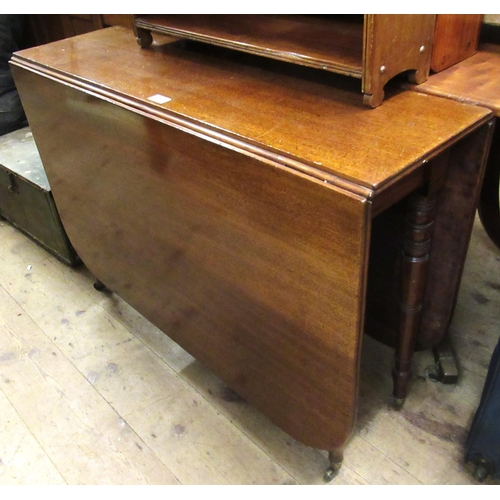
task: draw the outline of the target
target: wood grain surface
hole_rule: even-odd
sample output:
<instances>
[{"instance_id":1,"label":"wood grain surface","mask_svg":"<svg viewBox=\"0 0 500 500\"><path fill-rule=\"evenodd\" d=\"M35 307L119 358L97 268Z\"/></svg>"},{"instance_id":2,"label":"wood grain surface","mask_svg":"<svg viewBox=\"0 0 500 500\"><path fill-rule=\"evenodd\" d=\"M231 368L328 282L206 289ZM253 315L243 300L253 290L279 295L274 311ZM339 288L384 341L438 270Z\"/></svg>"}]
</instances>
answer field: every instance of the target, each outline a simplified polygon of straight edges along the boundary
<instances>
[{"instance_id":1,"label":"wood grain surface","mask_svg":"<svg viewBox=\"0 0 500 500\"><path fill-rule=\"evenodd\" d=\"M275 15L204 15L138 15L135 19L136 35L141 47L148 47L155 36L160 33L223 47L358 78L362 79L363 102L374 109L384 101L384 85L396 75L409 71L413 81L423 82L429 73L432 41L436 16L427 14L397 15Z\"/></svg>"},{"instance_id":2,"label":"wood grain surface","mask_svg":"<svg viewBox=\"0 0 500 500\"><path fill-rule=\"evenodd\" d=\"M238 147L257 147L259 154L369 197L368 190L379 191L395 180L400 180L414 169L487 119L488 111L397 89L378 109L367 109L359 99L359 88L349 79L277 63L225 51L215 54L205 48L182 49L179 43L169 43L143 50L137 45L131 32L122 27L112 27L89 34L26 50L14 55L12 62L16 65L34 66L33 71L52 74L56 78L105 98L176 123L199 133L209 134L212 140L229 142ZM158 93L172 99L163 105L152 103L148 98Z\"/></svg>"},{"instance_id":3,"label":"wood grain surface","mask_svg":"<svg viewBox=\"0 0 500 500\"><path fill-rule=\"evenodd\" d=\"M358 103L356 93L341 82L337 90L327 81L287 69L274 70L169 44L142 52L127 29L113 28L16 54L11 65L64 222L72 241L93 274L118 293L96 296L86 290L91 277L66 270L27 250L25 243L14 238L0 258L6 278L1 293L1 333L3 340L1 389L10 402L0 401L10 414L15 407L57 470L44 462L48 482L192 483L284 483L292 480L287 470L302 483L316 482L323 458L302 444L328 449L343 444L353 431L360 389L364 398L349 467L342 469L335 483L468 481L457 467L449 469L449 457L461 453L456 433L465 431L461 419L472 413L481 382L475 382L469 392L443 393L418 381L413 401L402 413L390 413L385 408L387 352L381 345L362 338L365 288L372 211L369 197L397 201L389 186L405 187L403 195L415 185L405 183L430 159L452 146L458 158L491 115L487 110L410 92L397 92L379 108L370 111ZM215 372L198 363L122 301L122 297ZM171 102L158 106L147 99L156 92L174 96ZM369 368L361 388L359 370L362 346ZM453 417L445 422L432 401L442 401ZM263 416L270 418L299 441L280 433ZM280 115L271 99L283 98ZM458 413L455 400L469 401ZM243 402L236 411L229 407L235 399ZM429 450L438 450L429 469ZM47 419L47 403L57 411ZM299 455L309 457L304 471ZM245 402L223 384L236 389ZM244 437L256 435L257 445Z\"/></svg>"},{"instance_id":4,"label":"wood grain surface","mask_svg":"<svg viewBox=\"0 0 500 500\"><path fill-rule=\"evenodd\" d=\"M172 36L187 38L277 59L292 62L361 78L363 62L363 16L260 15L140 15L135 21L138 27L168 34Z\"/></svg>"},{"instance_id":5,"label":"wood grain surface","mask_svg":"<svg viewBox=\"0 0 500 500\"><path fill-rule=\"evenodd\" d=\"M422 85L405 87L430 95L441 96L450 99L489 108L498 119L500 115L500 44L481 44L477 53L465 60L435 75ZM479 214L487 232L496 245L500 247L500 203L498 187L500 173L500 153L498 137L498 122L495 126L495 134L489 154L485 177L479 201Z\"/></svg>"},{"instance_id":6,"label":"wood grain surface","mask_svg":"<svg viewBox=\"0 0 500 500\"><path fill-rule=\"evenodd\" d=\"M433 42L432 52L431 69L435 72L439 72L448 68L470 57L476 52L478 44L483 14L440 14L436 16L436 23Z\"/></svg>"},{"instance_id":7,"label":"wood grain surface","mask_svg":"<svg viewBox=\"0 0 500 500\"><path fill-rule=\"evenodd\" d=\"M430 254L430 263L420 330L416 345L419 350L432 348L446 335L455 308L456 298L459 291L464 263L467 255L472 228L489 150L493 127L486 125L462 140L449 150L448 168L438 195L436 216ZM404 199L376 217L373 222L370 252L370 267L367 293L366 330L370 335L393 347L397 344L399 312L397 306L399 299L400 254L403 243L403 228L406 209Z\"/></svg>"},{"instance_id":8,"label":"wood grain surface","mask_svg":"<svg viewBox=\"0 0 500 500\"><path fill-rule=\"evenodd\" d=\"M354 428L359 384L359 368L371 219L371 199L400 181L407 191L406 177L489 119L490 111L412 92L397 92L379 109L369 110L358 104L356 92L344 86L336 88L319 79L299 78L290 67L270 71L255 62L243 65L228 54L217 57L172 43L142 51L125 28L111 28L17 53L11 67L65 228L76 251L94 275L219 376L290 435L310 446L328 450L344 445ZM149 97L160 93L172 99L163 105L153 104Z\"/></svg>"},{"instance_id":9,"label":"wood grain surface","mask_svg":"<svg viewBox=\"0 0 500 500\"><path fill-rule=\"evenodd\" d=\"M405 72L409 72L409 78L416 83L421 83L428 77L430 69L431 51L436 15L422 15L395 14L385 15L365 15L364 40L363 93L373 95L373 106L379 105L384 97L384 86L395 76Z\"/></svg>"},{"instance_id":10,"label":"wood grain surface","mask_svg":"<svg viewBox=\"0 0 500 500\"><path fill-rule=\"evenodd\" d=\"M485 380L492 350L498 340L498 311L500 305L498 251L485 234L480 222L476 221L451 335L461 367L460 383L452 386L432 382L424 376L427 367L433 362L432 352L417 352L414 360L415 382L402 411L391 410L386 401L391 389L392 349L368 337L363 338L358 422L345 453L344 464L333 482L325 484L321 478L327 463L326 452L303 445L272 424L262 413L233 393L224 383L115 294L98 292L93 287L93 276L85 267L69 268L9 224L0 220L0 409L0 482L3 486L60 484L81 485L177 485L316 485L330 495L338 485L478 485L464 461L463 447ZM500 484L500 480L487 479L487 484Z\"/></svg>"},{"instance_id":11,"label":"wood grain surface","mask_svg":"<svg viewBox=\"0 0 500 500\"><path fill-rule=\"evenodd\" d=\"M439 73L433 75L423 84L416 86L405 84L404 86L418 92L449 98L459 101L486 107L492 110L496 116L500 116L500 51L497 45L483 45L478 52L465 60Z\"/></svg>"},{"instance_id":12,"label":"wood grain surface","mask_svg":"<svg viewBox=\"0 0 500 500\"><path fill-rule=\"evenodd\" d=\"M316 448L329 449L344 444L354 426L358 385L359 356L364 300L364 282L370 204L364 199L244 155L114 105L51 80L16 69L16 77L64 226L81 259L98 278L116 292L292 436Z\"/></svg>"}]
</instances>

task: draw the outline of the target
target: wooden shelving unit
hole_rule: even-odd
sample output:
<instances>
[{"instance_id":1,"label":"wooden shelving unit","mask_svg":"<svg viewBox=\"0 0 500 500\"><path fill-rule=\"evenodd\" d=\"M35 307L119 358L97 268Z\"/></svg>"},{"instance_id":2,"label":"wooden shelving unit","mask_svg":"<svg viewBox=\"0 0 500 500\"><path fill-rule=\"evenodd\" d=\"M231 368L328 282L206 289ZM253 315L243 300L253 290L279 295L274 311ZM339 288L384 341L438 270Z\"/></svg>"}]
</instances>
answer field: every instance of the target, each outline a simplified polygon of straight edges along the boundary
<instances>
[{"instance_id":1,"label":"wooden shelving unit","mask_svg":"<svg viewBox=\"0 0 500 500\"><path fill-rule=\"evenodd\" d=\"M152 43L152 33L160 33L224 47L270 58L320 69L361 79L365 103L372 107L380 106L384 97L383 87L393 77L408 70L410 82L420 83L426 80L429 74L432 43L436 15L368 15L136 15L134 25L138 42L144 49Z\"/></svg>"}]
</instances>

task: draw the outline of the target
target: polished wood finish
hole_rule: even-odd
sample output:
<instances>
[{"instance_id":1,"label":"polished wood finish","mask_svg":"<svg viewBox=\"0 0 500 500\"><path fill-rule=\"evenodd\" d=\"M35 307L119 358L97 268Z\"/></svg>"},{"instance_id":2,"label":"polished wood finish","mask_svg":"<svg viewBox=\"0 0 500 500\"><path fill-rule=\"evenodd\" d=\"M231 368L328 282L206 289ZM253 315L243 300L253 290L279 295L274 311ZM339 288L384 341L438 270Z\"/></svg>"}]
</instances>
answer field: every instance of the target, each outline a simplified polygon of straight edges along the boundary
<instances>
[{"instance_id":1,"label":"polished wood finish","mask_svg":"<svg viewBox=\"0 0 500 500\"><path fill-rule=\"evenodd\" d=\"M361 340L364 329L365 294L373 207L384 209L435 179L432 160L451 149L449 171L461 167L453 152L469 140L484 146L490 111L416 93L395 91L377 111L364 108L350 82L340 77L282 66L243 55L236 59L233 52L213 55L203 47L187 47L175 42L140 49L127 29L111 28L14 54L11 65L65 228L80 257L100 281L117 293L214 372L285 431L303 443L332 452L342 447L350 436L356 418ZM160 105L148 98L160 94L172 99Z\"/></svg>"},{"instance_id":2,"label":"polished wood finish","mask_svg":"<svg viewBox=\"0 0 500 500\"><path fill-rule=\"evenodd\" d=\"M237 393L269 415L276 424L300 441L325 450L343 445L354 426L364 285L359 263L366 261L368 204L366 200L315 181L308 182L290 172L204 140L200 145L199 138L90 96L47 79L21 77L21 87L36 85L40 108L26 95L26 104L65 227L84 264L110 289L119 294L184 348L225 380ZM57 140L49 130L64 124ZM63 164L72 164L72 174L65 176ZM90 114L78 112L82 107L94 110ZM342 272L330 263L332 258L341 266ZM61 101L57 107L50 96Z\"/></svg>"},{"instance_id":3,"label":"polished wood finish","mask_svg":"<svg viewBox=\"0 0 500 500\"><path fill-rule=\"evenodd\" d=\"M497 45L483 44L477 53L465 60L441 72L431 76L427 82L417 86L403 85L406 87L430 95L434 95L489 108L497 118L500 114L500 52ZM491 147L475 154L487 155L484 179L478 200L479 216L489 236L496 245L500 248L500 201L499 196L500 164L500 137L497 126L491 142ZM438 320L440 315L431 314L429 322L422 327L417 345L424 348L433 347L437 362L438 376L446 381L456 381L458 377L458 366L452 363L452 350L447 344L446 334L449 325ZM477 195L477 176L470 171L466 178L460 179L460 185L452 191L463 198L467 196L475 200ZM450 240L461 241L461 249L466 248L460 234L452 229L451 219L459 214L450 207L442 230L450 233ZM443 267L437 267L438 284L443 282L440 275L449 263L443 262ZM442 307L440 301L430 304L429 311L434 312L437 304ZM446 361L446 373L442 372L441 359ZM465 193L461 185L468 186L469 192ZM468 224L472 227L472 220ZM448 195L445 199L451 199Z\"/></svg>"},{"instance_id":4,"label":"polished wood finish","mask_svg":"<svg viewBox=\"0 0 500 500\"><path fill-rule=\"evenodd\" d=\"M438 74L434 75L424 84L410 88L418 92L440 96L486 107L492 110L497 119L500 115L500 45L484 44L476 54L464 61ZM479 214L487 232L496 245L500 248L500 205L499 201L500 153L500 137L497 125L489 156L487 169L479 203Z\"/></svg>"},{"instance_id":5,"label":"polished wood finish","mask_svg":"<svg viewBox=\"0 0 500 500\"><path fill-rule=\"evenodd\" d=\"M95 30L104 28L103 20L101 14L66 14L60 16L66 36L74 36L90 32Z\"/></svg>"},{"instance_id":6,"label":"polished wood finish","mask_svg":"<svg viewBox=\"0 0 500 500\"><path fill-rule=\"evenodd\" d=\"M471 134L450 150L450 157L446 163L441 157L434 169L445 177L427 178L436 189L440 189L436 210L426 290L420 330L416 343L416 349L421 350L433 348L445 338L455 306L481 188L493 128L492 124ZM367 293L366 329L369 335L393 347L397 346L399 314L398 309L392 304L397 304L400 296L399 279L401 272L400 256L403 245L403 232L406 209L404 200L376 217L373 222L370 256L370 260L379 264L370 268Z\"/></svg>"},{"instance_id":7,"label":"polished wood finish","mask_svg":"<svg viewBox=\"0 0 500 500\"><path fill-rule=\"evenodd\" d=\"M121 26L132 29L134 24L134 16L130 14L29 14L28 17L27 41L29 46L40 45L86 33L111 26Z\"/></svg>"},{"instance_id":8,"label":"polished wood finish","mask_svg":"<svg viewBox=\"0 0 500 500\"><path fill-rule=\"evenodd\" d=\"M423 84L416 86L404 83L404 88L409 88L421 93L440 96L486 107L492 110L496 116L500 116L500 57L499 48L491 43L480 46L476 54L442 72L433 75Z\"/></svg>"},{"instance_id":9,"label":"polished wood finish","mask_svg":"<svg viewBox=\"0 0 500 500\"><path fill-rule=\"evenodd\" d=\"M408 384L411 377L411 363L420 326L429 264L429 257L436 210L436 194L429 195L413 194L408 199L408 207L405 222L402 260L401 265L401 287L399 309L399 316L398 341L396 346L395 365L393 373L394 383L394 397L400 402L406 398Z\"/></svg>"},{"instance_id":10,"label":"polished wood finish","mask_svg":"<svg viewBox=\"0 0 500 500\"><path fill-rule=\"evenodd\" d=\"M358 78L362 78L363 32L363 16L318 16L296 15L141 15L135 19L135 26L153 32L160 32L173 36L191 39L253 54L344 74Z\"/></svg>"},{"instance_id":11,"label":"polished wood finish","mask_svg":"<svg viewBox=\"0 0 500 500\"><path fill-rule=\"evenodd\" d=\"M131 14L101 14L102 22L105 27L114 26L121 26L129 29L133 29L134 23L134 16Z\"/></svg>"},{"instance_id":12,"label":"polished wood finish","mask_svg":"<svg viewBox=\"0 0 500 500\"><path fill-rule=\"evenodd\" d=\"M365 103L372 107L380 106L384 98L384 87L389 80L401 73L407 71L409 80L415 83L422 83L427 79L430 69L431 50L435 20L435 15L417 15L401 14L379 15L365 15L364 29L363 69L362 88Z\"/></svg>"},{"instance_id":13,"label":"polished wood finish","mask_svg":"<svg viewBox=\"0 0 500 500\"><path fill-rule=\"evenodd\" d=\"M451 332L456 354L461 361L460 383L452 387L426 380L426 368L434 362L431 351L416 352L413 368L415 379L402 412L391 411L386 404L391 385L392 350L367 336L363 338L358 422L345 452L345 462L331 483L323 485L328 454L294 441L249 404L237 397L220 379L205 368L115 294L97 292L91 287L95 279L84 266L74 269L63 264L5 222L0 222L0 330L3 360L0 364L0 404L2 419L0 440L3 444L1 483L25 485L70 484L100 484L271 485L316 485L326 487L344 485L409 485L478 484L463 459L463 442L479 401L493 347L498 341L498 315L500 295L491 285L500 283L498 252L488 239L480 222L476 220ZM485 482L499 486L499 480ZM481 304L474 298L483 296Z\"/></svg>"},{"instance_id":14,"label":"polished wood finish","mask_svg":"<svg viewBox=\"0 0 500 500\"><path fill-rule=\"evenodd\" d=\"M454 311L468 248L485 169L486 161L492 138L493 120L484 128L476 131L451 150L449 162L455 168L449 168L437 202L429 269L429 276L426 292L425 312L422 318L422 325L418 340L418 345L420 349L433 347L445 337Z\"/></svg>"},{"instance_id":15,"label":"polished wood finish","mask_svg":"<svg viewBox=\"0 0 500 500\"><path fill-rule=\"evenodd\" d=\"M365 104L376 108L384 100L384 86L393 77L405 71L411 71L411 79L416 83L424 82L429 73L432 39L435 20L435 15L407 15L196 15L138 15L135 20L136 36L141 47L148 47L152 42L151 32L160 33L198 41L249 53L342 74L361 79Z\"/></svg>"},{"instance_id":16,"label":"polished wood finish","mask_svg":"<svg viewBox=\"0 0 500 500\"><path fill-rule=\"evenodd\" d=\"M469 57L475 53L477 49L482 21L482 14L439 14L436 18L436 23L432 49L431 70L435 72L439 72Z\"/></svg>"},{"instance_id":17,"label":"polished wood finish","mask_svg":"<svg viewBox=\"0 0 500 500\"><path fill-rule=\"evenodd\" d=\"M384 106L371 113L358 100L352 80L341 77L273 63L272 68L264 61L250 57L234 61L234 53L222 51L215 55L200 45L185 50L180 43L173 42L141 51L127 43L126 30L116 27L95 32L91 36L60 43L65 47L72 49L71 57L64 58L53 43L49 48L35 47L14 58L13 62L21 61L25 67L40 71L39 66L45 65L50 76L105 97L112 97L123 106L139 107L150 115L205 134L214 140L223 139L233 147L246 148L265 157L323 181L345 188L378 203L378 194L388 196L424 165L426 159L436 155L471 132L479 121L489 119L489 111L461 105L447 100L433 99L393 88ZM98 48L102 45L120 59L120 72L110 69L108 55ZM422 170L405 189L403 196L423 183ZM147 98L160 93L172 99L164 104L157 104ZM95 54L92 65L87 61L90 52ZM386 131L373 137L374 130ZM308 139L298 141L305 133Z\"/></svg>"}]
</instances>

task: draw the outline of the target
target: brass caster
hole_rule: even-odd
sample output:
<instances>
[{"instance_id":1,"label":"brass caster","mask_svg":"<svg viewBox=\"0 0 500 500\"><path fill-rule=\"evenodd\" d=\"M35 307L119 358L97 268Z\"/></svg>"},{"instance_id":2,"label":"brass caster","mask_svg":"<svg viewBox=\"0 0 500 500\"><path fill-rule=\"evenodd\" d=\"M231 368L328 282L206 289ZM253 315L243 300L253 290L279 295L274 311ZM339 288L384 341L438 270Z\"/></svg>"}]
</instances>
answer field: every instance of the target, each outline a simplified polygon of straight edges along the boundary
<instances>
[{"instance_id":1,"label":"brass caster","mask_svg":"<svg viewBox=\"0 0 500 500\"><path fill-rule=\"evenodd\" d=\"M325 472L323 477L325 482L331 482L336 475L338 474L338 470L335 470L332 466L325 471Z\"/></svg>"},{"instance_id":2,"label":"brass caster","mask_svg":"<svg viewBox=\"0 0 500 500\"><path fill-rule=\"evenodd\" d=\"M329 451L328 456L330 466L325 472L323 477L325 482L329 482L336 476L342 465L343 461L343 448L342 447Z\"/></svg>"}]
</instances>

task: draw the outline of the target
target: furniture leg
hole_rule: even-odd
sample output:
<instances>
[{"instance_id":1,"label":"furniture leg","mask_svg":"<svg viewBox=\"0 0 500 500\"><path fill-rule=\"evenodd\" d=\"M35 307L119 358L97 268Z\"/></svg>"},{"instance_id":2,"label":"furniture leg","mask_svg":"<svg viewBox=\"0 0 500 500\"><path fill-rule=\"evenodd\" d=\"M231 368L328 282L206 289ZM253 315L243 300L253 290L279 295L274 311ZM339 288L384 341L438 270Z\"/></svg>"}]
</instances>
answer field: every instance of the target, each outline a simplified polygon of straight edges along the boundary
<instances>
[{"instance_id":1,"label":"furniture leg","mask_svg":"<svg viewBox=\"0 0 500 500\"><path fill-rule=\"evenodd\" d=\"M324 475L324 480L327 482L331 481L336 475L340 469L343 461L343 456L344 450L343 446L329 451L328 458L330 463L330 467L327 470Z\"/></svg>"},{"instance_id":2,"label":"furniture leg","mask_svg":"<svg viewBox=\"0 0 500 500\"><path fill-rule=\"evenodd\" d=\"M364 105L369 106L367 107L375 108L381 105L384 99L385 93L383 89L384 88L382 88L372 94L367 94L366 92L363 96L363 101Z\"/></svg>"},{"instance_id":3,"label":"furniture leg","mask_svg":"<svg viewBox=\"0 0 500 500\"><path fill-rule=\"evenodd\" d=\"M138 45L142 48L147 48L152 45L153 40L151 32L147 30L140 28L136 28L136 38Z\"/></svg>"},{"instance_id":4,"label":"furniture leg","mask_svg":"<svg viewBox=\"0 0 500 500\"><path fill-rule=\"evenodd\" d=\"M393 393L397 407L401 407L406 397L408 384L411 377L411 365L419 328L424 297L435 212L436 204L436 197L413 194L410 198L405 222L403 252L401 270L401 288L399 333L396 347L395 364L393 372L394 387Z\"/></svg>"}]
</instances>

